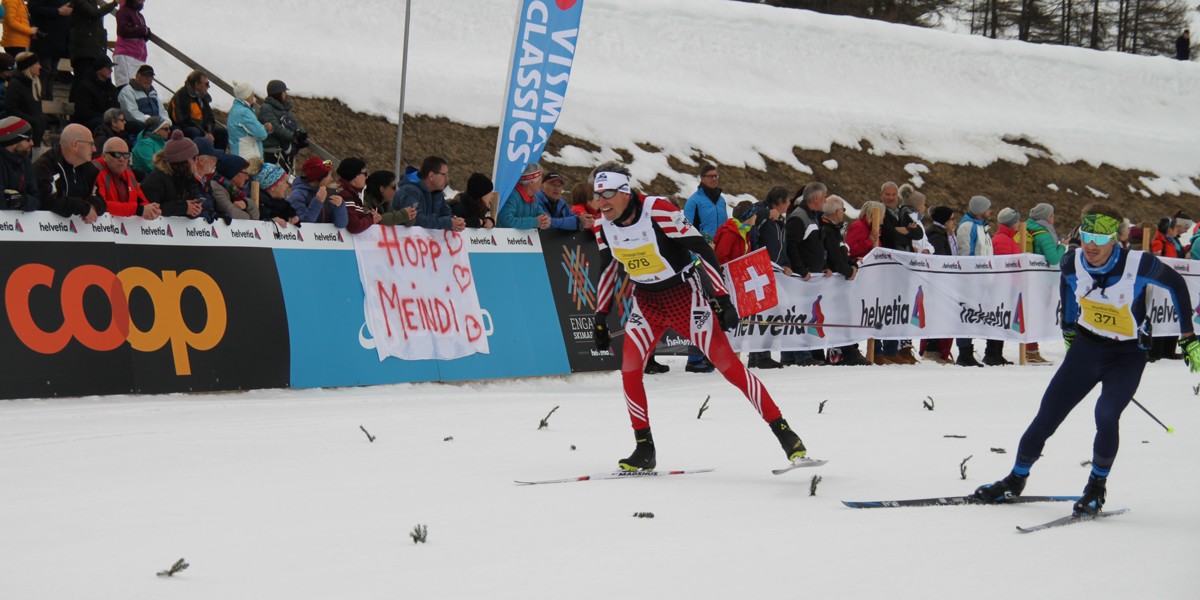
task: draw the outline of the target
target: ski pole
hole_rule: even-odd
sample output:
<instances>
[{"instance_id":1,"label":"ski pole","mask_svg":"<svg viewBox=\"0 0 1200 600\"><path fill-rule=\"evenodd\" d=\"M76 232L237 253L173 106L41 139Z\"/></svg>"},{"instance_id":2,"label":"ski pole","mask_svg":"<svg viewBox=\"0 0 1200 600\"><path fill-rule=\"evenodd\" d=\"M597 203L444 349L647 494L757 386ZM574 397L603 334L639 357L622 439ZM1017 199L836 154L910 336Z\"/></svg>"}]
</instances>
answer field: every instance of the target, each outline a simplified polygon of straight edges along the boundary
<instances>
[{"instance_id":1,"label":"ski pole","mask_svg":"<svg viewBox=\"0 0 1200 600\"><path fill-rule=\"evenodd\" d=\"M1167 433L1170 434L1174 433L1174 429L1167 426L1152 413L1143 405L1134 398L1131 398L1132 402L1136 405L1151 418L1166 430Z\"/></svg>"},{"instance_id":2,"label":"ski pole","mask_svg":"<svg viewBox=\"0 0 1200 600\"><path fill-rule=\"evenodd\" d=\"M799 327L832 328L858 328L880 330L883 328L882 323L867 325L842 324L805 322L783 321L751 320L742 320L738 322L743 324L760 325L790 326Z\"/></svg>"}]
</instances>

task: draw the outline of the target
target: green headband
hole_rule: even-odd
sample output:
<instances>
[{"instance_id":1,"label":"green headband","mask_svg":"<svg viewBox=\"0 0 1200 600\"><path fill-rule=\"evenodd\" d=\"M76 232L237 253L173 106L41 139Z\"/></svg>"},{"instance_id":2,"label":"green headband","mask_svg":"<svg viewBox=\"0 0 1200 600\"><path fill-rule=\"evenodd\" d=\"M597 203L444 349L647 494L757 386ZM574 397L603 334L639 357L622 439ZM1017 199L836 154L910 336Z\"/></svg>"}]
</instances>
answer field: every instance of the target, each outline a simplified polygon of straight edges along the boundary
<instances>
[{"instance_id":1,"label":"green headband","mask_svg":"<svg viewBox=\"0 0 1200 600\"><path fill-rule=\"evenodd\" d=\"M1081 225L1081 231L1089 233L1105 235L1112 235L1118 233L1121 223L1116 219L1107 215L1095 213L1084 215Z\"/></svg>"}]
</instances>

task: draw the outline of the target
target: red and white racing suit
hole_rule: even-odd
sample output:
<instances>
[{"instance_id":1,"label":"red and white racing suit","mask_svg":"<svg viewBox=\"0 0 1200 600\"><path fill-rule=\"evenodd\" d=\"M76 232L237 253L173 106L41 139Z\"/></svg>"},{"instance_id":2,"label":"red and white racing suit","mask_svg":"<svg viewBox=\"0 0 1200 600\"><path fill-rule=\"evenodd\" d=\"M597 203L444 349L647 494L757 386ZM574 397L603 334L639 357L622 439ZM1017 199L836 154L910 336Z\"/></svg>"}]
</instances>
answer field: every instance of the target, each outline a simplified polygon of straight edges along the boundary
<instances>
[{"instance_id":1,"label":"red and white racing suit","mask_svg":"<svg viewBox=\"0 0 1200 600\"><path fill-rule=\"evenodd\" d=\"M780 417L780 411L764 386L738 359L716 319L699 278L707 275L716 296L727 295L717 257L697 229L690 224L676 205L664 197L640 196L634 191L628 208L618 221L633 219L628 225L619 225L602 217L592 227L600 249L602 270L599 284L597 305L602 319L611 305L620 268L634 281L633 300L624 329L622 376L626 401L633 430L650 427L643 377L643 371L648 357L666 330L673 329L703 351L723 376L746 396L763 419L769 423ZM692 258L693 253L701 258L699 265L705 274L698 273Z\"/></svg>"}]
</instances>

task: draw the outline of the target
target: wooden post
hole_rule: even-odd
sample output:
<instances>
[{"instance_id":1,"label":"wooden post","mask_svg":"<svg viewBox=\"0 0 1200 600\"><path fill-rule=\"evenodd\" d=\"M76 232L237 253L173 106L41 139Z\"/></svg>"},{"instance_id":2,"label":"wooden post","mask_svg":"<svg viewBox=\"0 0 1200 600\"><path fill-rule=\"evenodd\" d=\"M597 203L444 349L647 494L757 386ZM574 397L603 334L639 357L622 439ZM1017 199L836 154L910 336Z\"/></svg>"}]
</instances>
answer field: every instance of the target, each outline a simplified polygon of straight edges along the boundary
<instances>
[{"instance_id":1,"label":"wooden post","mask_svg":"<svg viewBox=\"0 0 1200 600\"><path fill-rule=\"evenodd\" d=\"M1027 232L1027 221L1021 220L1018 225L1017 234L1015 240L1021 252L1025 253ZM1027 344L1023 342L1019 344L1019 365L1024 366L1027 364Z\"/></svg>"},{"instance_id":2,"label":"wooden post","mask_svg":"<svg viewBox=\"0 0 1200 600\"><path fill-rule=\"evenodd\" d=\"M871 229L874 247L878 248L880 244L880 230L883 217L883 208L877 207L871 211L870 217ZM866 359L869 363L874 364L875 350L875 339L872 337L867 340L867 348Z\"/></svg>"},{"instance_id":3,"label":"wooden post","mask_svg":"<svg viewBox=\"0 0 1200 600\"><path fill-rule=\"evenodd\" d=\"M1141 250L1149 253L1152 252L1152 242L1157 232L1157 229L1155 225L1150 223L1142 223L1142 245Z\"/></svg>"},{"instance_id":4,"label":"wooden post","mask_svg":"<svg viewBox=\"0 0 1200 600\"><path fill-rule=\"evenodd\" d=\"M260 192L261 184L256 180L251 182L250 193L250 197L253 202L256 206L259 205Z\"/></svg>"}]
</instances>

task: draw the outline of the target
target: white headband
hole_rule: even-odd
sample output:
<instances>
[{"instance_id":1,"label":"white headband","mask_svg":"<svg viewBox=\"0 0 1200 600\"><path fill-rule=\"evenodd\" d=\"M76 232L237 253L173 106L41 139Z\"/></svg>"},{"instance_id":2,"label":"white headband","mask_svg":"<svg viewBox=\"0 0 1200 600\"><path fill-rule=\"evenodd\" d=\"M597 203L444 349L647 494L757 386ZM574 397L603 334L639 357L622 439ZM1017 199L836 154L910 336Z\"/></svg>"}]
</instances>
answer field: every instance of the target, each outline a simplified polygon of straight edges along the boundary
<instances>
[{"instance_id":1,"label":"white headband","mask_svg":"<svg viewBox=\"0 0 1200 600\"><path fill-rule=\"evenodd\" d=\"M628 177L620 173L612 172L600 172L595 176L594 185L594 192L601 192L607 190L615 190L620 192L629 193L631 192L630 182Z\"/></svg>"}]
</instances>

